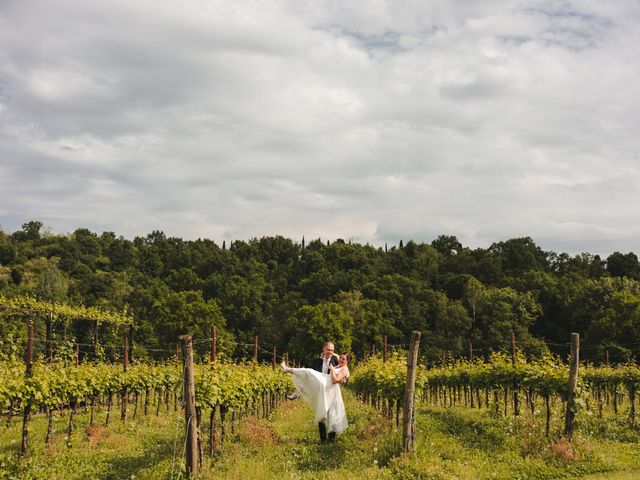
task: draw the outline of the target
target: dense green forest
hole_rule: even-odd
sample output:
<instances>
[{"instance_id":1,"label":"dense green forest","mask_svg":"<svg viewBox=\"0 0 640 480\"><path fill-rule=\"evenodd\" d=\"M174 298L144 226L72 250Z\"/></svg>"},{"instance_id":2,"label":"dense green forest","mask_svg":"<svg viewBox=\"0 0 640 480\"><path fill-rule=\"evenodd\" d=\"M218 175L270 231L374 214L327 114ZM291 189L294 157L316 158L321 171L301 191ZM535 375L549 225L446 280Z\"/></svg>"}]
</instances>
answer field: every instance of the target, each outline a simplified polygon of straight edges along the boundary
<instances>
[{"instance_id":1,"label":"dense green forest","mask_svg":"<svg viewBox=\"0 0 640 480\"><path fill-rule=\"evenodd\" d=\"M614 252L605 259L586 253L574 256L542 250L529 236L498 242L485 249L464 247L454 236L440 236L429 244L410 241L382 248L341 241L303 240L296 242L280 236L218 244L206 239L191 241L170 237L159 231L130 240L111 232L98 234L83 228L65 236L44 232L42 222L30 221L11 234L0 230L0 295L32 295L39 299L121 310L128 309L134 315L133 346L136 357L161 358L174 348L178 335L188 332L201 339L207 338L212 326L216 326L222 355L245 356L256 334L265 353L274 346L300 361L317 352L324 339L333 338L339 349L351 350L359 357L380 346L386 334L391 345L405 345L411 329L422 330L421 354L431 361L468 355L470 343L477 357L508 348L513 331L524 354L535 355L548 350L565 356L570 332L582 334L581 358L600 363L607 353L613 363L633 359L640 350L640 262L635 254ZM0 349L5 354L15 351L25 332L24 317L4 315L0 320ZM88 346L93 330L87 321L54 324L54 336L59 342L77 342ZM102 325L100 332L101 355L114 357L123 332ZM196 347L202 355L210 348L204 341Z\"/></svg>"}]
</instances>

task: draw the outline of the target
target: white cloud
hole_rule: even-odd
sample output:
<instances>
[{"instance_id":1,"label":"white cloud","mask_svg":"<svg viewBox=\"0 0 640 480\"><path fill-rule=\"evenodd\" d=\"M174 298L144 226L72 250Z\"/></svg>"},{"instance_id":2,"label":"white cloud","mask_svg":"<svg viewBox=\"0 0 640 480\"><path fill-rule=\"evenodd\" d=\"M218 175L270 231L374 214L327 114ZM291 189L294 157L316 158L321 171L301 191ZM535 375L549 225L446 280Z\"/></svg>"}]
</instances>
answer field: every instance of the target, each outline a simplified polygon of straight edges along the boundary
<instances>
[{"instance_id":1,"label":"white cloud","mask_svg":"<svg viewBox=\"0 0 640 480\"><path fill-rule=\"evenodd\" d=\"M183 238L211 237L217 240L281 234L295 238L351 238L376 244L412 239L429 242L439 234L455 234L468 246L482 246L514 236L529 235L545 248L607 254L615 250L639 250L640 236L635 205L639 204L639 73L640 7L637 2L549 1L418 2L261 0L236 2L221 1L56 2L9 0L0 7L0 226L9 231L34 218L62 233L82 226L132 237L158 229Z\"/></svg>"}]
</instances>

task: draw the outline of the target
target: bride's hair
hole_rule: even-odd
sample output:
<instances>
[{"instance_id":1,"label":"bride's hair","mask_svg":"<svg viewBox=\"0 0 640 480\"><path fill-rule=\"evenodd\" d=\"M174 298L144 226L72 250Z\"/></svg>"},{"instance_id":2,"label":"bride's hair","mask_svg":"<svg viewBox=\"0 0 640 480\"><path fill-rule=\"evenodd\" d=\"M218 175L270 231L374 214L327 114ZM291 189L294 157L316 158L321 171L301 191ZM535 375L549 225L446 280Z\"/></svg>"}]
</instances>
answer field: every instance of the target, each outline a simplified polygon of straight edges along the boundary
<instances>
[{"instance_id":1,"label":"bride's hair","mask_svg":"<svg viewBox=\"0 0 640 480\"><path fill-rule=\"evenodd\" d=\"M344 355L346 357L347 361L348 364L350 362L352 358L350 354L346 352L341 355L341 356Z\"/></svg>"}]
</instances>

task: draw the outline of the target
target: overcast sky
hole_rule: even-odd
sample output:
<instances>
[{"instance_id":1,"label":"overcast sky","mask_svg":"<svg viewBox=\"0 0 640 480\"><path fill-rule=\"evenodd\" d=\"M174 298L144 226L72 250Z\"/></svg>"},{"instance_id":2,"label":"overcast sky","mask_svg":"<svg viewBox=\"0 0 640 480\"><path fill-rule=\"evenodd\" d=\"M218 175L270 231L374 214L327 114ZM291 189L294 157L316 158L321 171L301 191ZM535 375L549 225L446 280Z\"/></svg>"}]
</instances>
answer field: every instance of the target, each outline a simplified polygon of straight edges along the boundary
<instances>
[{"instance_id":1,"label":"overcast sky","mask_svg":"<svg viewBox=\"0 0 640 480\"><path fill-rule=\"evenodd\" d=\"M83 226L95 232L112 231L129 239L156 230L187 239L206 237L218 242L279 234L294 239L342 239L379 245L408 241L430 242L440 234L456 235L466 247L488 247L492 242L530 235L543 249L572 253L640 252L640 6L639 0L522 1L492 0L319 1L167 0L0 0L0 226L6 233L18 230L25 221L39 220L54 233L67 233Z\"/></svg>"}]
</instances>

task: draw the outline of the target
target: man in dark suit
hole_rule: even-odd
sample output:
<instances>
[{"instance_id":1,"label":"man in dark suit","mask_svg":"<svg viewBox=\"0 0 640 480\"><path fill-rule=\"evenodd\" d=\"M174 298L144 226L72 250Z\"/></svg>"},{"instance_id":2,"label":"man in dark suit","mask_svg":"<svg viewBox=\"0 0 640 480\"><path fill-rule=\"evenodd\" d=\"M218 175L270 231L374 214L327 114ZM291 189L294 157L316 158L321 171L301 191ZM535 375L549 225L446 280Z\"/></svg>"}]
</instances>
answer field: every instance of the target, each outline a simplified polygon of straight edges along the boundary
<instances>
[{"instance_id":1,"label":"man in dark suit","mask_svg":"<svg viewBox=\"0 0 640 480\"><path fill-rule=\"evenodd\" d=\"M323 350L320 358L314 359L311 364L311 368L322 373L329 374L329 370L328 369L329 365L338 366L338 360L336 356L334 356L334 346L333 342L329 341L323 345ZM327 436L326 426L324 422L319 422L319 431L321 444L327 442L327 439L331 444L335 439L335 432L329 432L328 437Z\"/></svg>"}]
</instances>

